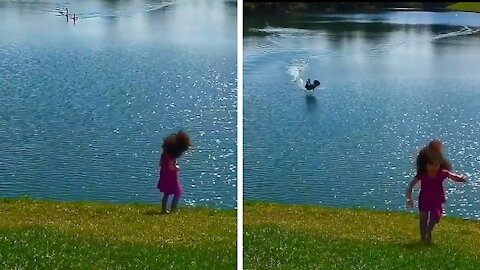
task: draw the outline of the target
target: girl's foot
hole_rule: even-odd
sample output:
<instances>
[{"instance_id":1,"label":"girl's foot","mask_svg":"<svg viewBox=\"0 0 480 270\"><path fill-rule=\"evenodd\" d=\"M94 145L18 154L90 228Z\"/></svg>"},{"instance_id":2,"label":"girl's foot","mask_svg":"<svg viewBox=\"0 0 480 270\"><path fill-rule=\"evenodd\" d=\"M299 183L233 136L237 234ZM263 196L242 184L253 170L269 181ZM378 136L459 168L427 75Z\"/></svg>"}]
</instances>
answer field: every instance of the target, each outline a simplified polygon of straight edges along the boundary
<instances>
[{"instance_id":1,"label":"girl's foot","mask_svg":"<svg viewBox=\"0 0 480 270\"><path fill-rule=\"evenodd\" d=\"M432 243L432 237L431 230L428 234L427 232L426 242L427 240L426 244L428 245L431 245Z\"/></svg>"},{"instance_id":2,"label":"girl's foot","mask_svg":"<svg viewBox=\"0 0 480 270\"><path fill-rule=\"evenodd\" d=\"M166 211L161 211L160 215L165 215L169 214L169 212L165 210Z\"/></svg>"},{"instance_id":3,"label":"girl's foot","mask_svg":"<svg viewBox=\"0 0 480 270\"><path fill-rule=\"evenodd\" d=\"M426 240L426 244L428 245L432 245L432 240L431 236L429 237L427 237Z\"/></svg>"},{"instance_id":4,"label":"girl's foot","mask_svg":"<svg viewBox=\"0 0 480 270\"><path fill-rule=\"evenodd\" d=\"M428 239L427 238L423 238L422 236L421 240L421 244L422 242L423 244L428 245Z\"/></svg>"}]
</instances>

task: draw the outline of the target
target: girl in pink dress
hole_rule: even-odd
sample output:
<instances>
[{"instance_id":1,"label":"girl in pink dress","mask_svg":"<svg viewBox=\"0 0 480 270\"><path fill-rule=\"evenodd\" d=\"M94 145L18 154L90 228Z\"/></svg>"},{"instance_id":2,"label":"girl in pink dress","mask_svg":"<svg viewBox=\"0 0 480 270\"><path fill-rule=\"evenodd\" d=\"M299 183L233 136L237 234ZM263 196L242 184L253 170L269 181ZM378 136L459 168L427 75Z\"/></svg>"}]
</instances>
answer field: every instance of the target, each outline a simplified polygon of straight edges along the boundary
<instances>
[{"instance_id":1,"label":"girl in pink dress","mask_svg":"<svg viewBox=\"0 0 480 270\"><path fill-rule=\"evenodd\" d=\"M160 158L159 167L160 165L160 174L157 186L160 192L164 193L162 201L162 214L168 214L167 207L168 200L171 195L173 195L170 209L170 213L175 211L182 192L181 186L179 180L179 167L176 160L187 150L191 144L189 136L184 132L180 131L165 138L162 146L163 152Z\"/></svg>"},{"instance_id":2,"label":"girl in pink dress","mask_svg":"<svg viewBox=\"0 0 480 270\"><path fill-rule=\"evenodd\" d=\"M445 193L443 187L443 181L447 178L457 182L466 182L466 177L452 173L448 170L441 168L444 159L438 151L428 150L424 152L424 158L425 162L418 168L417 174L409 184L406 193L407 203L406 203L409 208L413 207L412 192L413 187L420 181L421 188L419 198L420 227L421 241L427 244L431 244L432 238L432 232L435 225L439 222L443 212L442 204L445 203Z\"/></svg>"}]
</instances>

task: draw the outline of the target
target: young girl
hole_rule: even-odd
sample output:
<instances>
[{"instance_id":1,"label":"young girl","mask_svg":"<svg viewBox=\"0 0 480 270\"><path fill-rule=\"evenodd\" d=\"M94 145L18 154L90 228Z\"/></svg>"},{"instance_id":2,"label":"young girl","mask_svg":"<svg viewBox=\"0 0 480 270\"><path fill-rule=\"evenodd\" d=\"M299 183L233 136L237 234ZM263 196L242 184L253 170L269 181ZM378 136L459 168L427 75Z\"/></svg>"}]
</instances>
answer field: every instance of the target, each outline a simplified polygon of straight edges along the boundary
<instances>
[{"instance_id":1,"label":"young girl","mask_svg":"<svg viewBox=\"0 0 480 270\"><path fill-rule=\"evenodd\" d=\"M409 184L406 193L407 202L406 203L409 208L413 207L412 192L413 187L419 182L421 183L421 188L419 198L420 229L421 241L427 244L431 244L432 238L432 232L435 225L439 222L443 212L442 205L445 201L445 193L443 187L443 182L447 177L457 182L466 182L466 177L455 174L445 169L441 169L441 165L444 159L440 153L432 149L430 149L423 153L425 161L419 168L417 174Z\"/></svg>"},{"instance_id":2,"label":"young girl","mask_svg":"<svg viewBox=\"0 0 480 270\"><path fill-rule=\"evenodd\" d=\"M174 195L171 204L170 213L175 211L182 192L179 180L179 167L177 163L177 160L191 145L189 136L184 132L180 131L165 138L162 146L163 150L159 163L160 169L160 175L157 187L159 191L164 193L162 201L162 214L168 214L167 205L170 195Z\"/></svg>"}]
</instances>

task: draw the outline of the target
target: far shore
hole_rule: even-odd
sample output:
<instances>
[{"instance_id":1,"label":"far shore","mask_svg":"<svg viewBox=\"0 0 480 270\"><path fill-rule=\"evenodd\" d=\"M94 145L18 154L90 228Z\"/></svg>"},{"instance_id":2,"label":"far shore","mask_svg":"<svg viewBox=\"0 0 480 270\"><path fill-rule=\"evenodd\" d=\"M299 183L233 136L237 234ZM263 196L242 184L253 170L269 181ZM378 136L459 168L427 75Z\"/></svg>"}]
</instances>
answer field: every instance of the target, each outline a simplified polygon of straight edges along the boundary
<instances>
[{"instance_id":1,"label":"far shore","mask_svg":"<svg viewBox=\"0 0 480 270\"><path fill-rule=\"evenodd\" d=\"M244 2L244 14L248 16L258 14L264 16L270 14L321 14L344 13L363 13L387 11L447 11L449 6L457 2L373 2L299 2Z\"/></svg>"}]
</instances>

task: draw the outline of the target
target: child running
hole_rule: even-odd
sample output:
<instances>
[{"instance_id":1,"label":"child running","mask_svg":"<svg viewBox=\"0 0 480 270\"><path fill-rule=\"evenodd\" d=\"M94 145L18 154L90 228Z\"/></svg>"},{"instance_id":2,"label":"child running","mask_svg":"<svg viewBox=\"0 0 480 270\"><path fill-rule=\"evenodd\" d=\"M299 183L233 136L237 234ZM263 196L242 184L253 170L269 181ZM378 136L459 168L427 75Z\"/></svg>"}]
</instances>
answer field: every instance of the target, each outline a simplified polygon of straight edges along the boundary
<instances>
[{"instance_id":1,"label":"child running","mask_svg":"<svg viewBox=\"0 0 480 270\"><path fill-rule=\"evenodd\" d=\"M412 192L413 187L420 181L421 187L420 194L418 199L419 203L420 227L421 241L426 244L432 244L432 232L436 224L439 222L443 212L442 204L445 203L445 193L443 187L443 182L447 177L457 182L466 182L466 178L467 177L455 174L441 167L445 160L438 149L426 149L422 154L422 162L418 167L417 174L409 184L406 193L407 202L406 203L409 208L413 207Z\"/></svg>"},{"instance_id":2,"label":"child running","mask_svg":"<svg viewBox=\"0 0 480 270\"><path fill-rule=\"evenodd\" d=\"M170 210L170 212L175 212L182 192L181 186L179 180L179 167L177 163L177 160L191 145L190 139L187 133L181 131L165 138L162 146L163 150L159 163L160 169L160 174L157 186L160 192L164 193L162 201L162 207L161 214L168 214L167 205L170 195L173 195Z\"/></svg>"}]
</instances>

